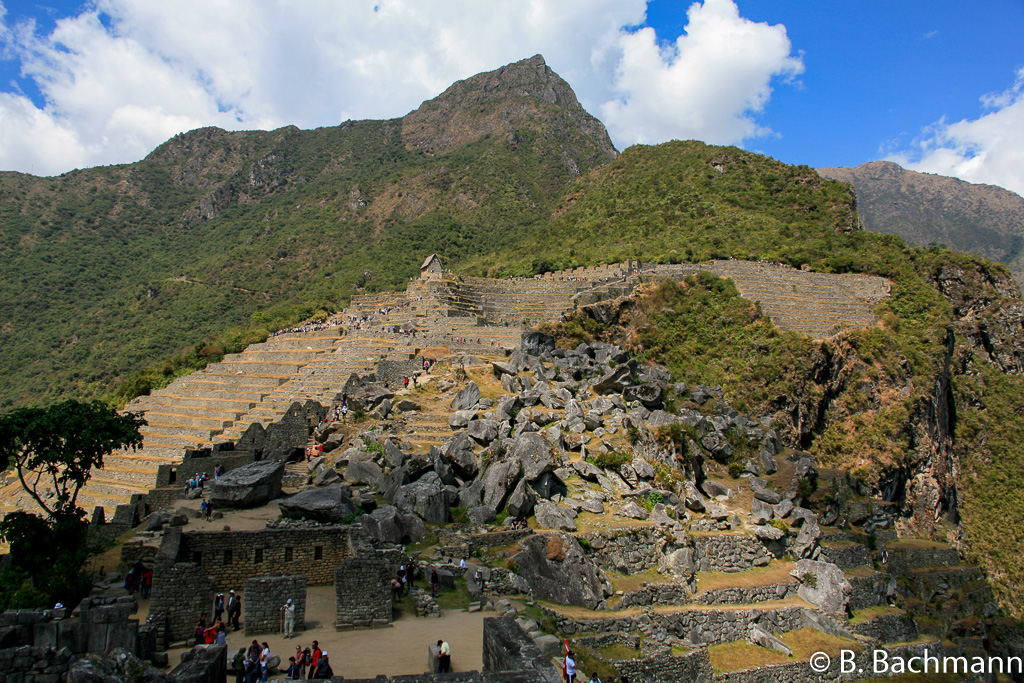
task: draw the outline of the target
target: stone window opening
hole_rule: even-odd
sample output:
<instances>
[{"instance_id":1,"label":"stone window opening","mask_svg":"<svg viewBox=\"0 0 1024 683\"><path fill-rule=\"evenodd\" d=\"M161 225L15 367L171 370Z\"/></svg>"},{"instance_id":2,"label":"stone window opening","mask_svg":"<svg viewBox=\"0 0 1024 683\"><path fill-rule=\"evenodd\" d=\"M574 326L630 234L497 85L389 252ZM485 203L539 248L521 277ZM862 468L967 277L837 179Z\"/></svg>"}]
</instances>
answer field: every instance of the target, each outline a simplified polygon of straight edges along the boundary
<instances>
[{"instance_id":1,"label":"stone window opening","mask_svg":"<svg viewBox=\"0 0 1024 683\"><path fill-rule=\"evenodd\" d=\"M262 563L264 558L264 548L256 548L255 551L254 563Z\"/></svg>"},{"instance_id":2,"label":"stone window opening","mask_svg":"<svg viewBox=\"0 0 1024 683\"><path fill-rule=\"evenodd\" d=\"M314 546L314 560L323 560L323 546Z\"/></svg>"},{"instance_id":3,"label":"stone window opening","mask_svg":"<svg viewBox=\"0 0 1024 683\"><path fill-rule=\"evenodd\" d=\"M224 565L231 565L233 560L233 553L232 549L224 549L224 556L223 561Z\"/></svg>"},{"instance_id":4,"label":"stone window opening","mask_svg":"<svg viewBox=\"0 0 1024 683\"><path fill-rule=\"evenodd\" d=\"M285 547L284 562L289 562L293 561L293 547Z\"/></svg>"},{"instance_id":5,"label":"stone window opening","mask_svg":"<svg viewBox=\"0 0 1024 683\"><path fill-rule=\"evenodd\" d=\"M194 551L192 558L193 563L202 565L202 553L199 551Z\"/></svg>"}]
</instances>

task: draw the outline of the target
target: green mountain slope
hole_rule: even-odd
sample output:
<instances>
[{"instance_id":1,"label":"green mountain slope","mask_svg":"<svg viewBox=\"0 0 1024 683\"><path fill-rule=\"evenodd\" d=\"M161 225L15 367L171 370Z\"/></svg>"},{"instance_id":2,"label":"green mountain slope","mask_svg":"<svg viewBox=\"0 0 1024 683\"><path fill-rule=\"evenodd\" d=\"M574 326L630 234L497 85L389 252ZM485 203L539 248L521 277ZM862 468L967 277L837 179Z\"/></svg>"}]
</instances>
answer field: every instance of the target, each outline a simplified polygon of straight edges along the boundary
<instances>
[{"instance_id":1,"label":"green mountain slope","mask_svg":"<svg viewBox=\"0 0 1024 683\"><path fill-rule=\"evenodd\" d=\"M546 220L570 179L617 155L602 125L581 108L568 85L536 57L459 83L400 120L352 122L307 132L290 127L274 131L233 133L207 128L174 137L139 163L75 171L52 179L0 173L0 321L0 406L34 404L69 395L85 397L104 395L133 370L185 347L203 348L202 340L269 308L285 321L322 308L337 310L368 273L370 288L394 287L408 280L424 257L437 250L453 261L486 245L514 244L523 230Z\"/></svg>"},{"instance_id":2,"label":"green mountain slope","mask_svg":"<svg viewBox=\"0 0 1024 683\"><path fill-rule=\"evenodd\" d=\"M1018 283L1024 283L1024 197L996 186L968 183L955 178L906 170L891 162L878 161L863 164L855 168L843 167L818 169L821 175L852 184L857 192L859 213L867 230L897 235L913 245L942 244L959 251L973 253L1008 265Z\"/></svg>"}]
</instances>

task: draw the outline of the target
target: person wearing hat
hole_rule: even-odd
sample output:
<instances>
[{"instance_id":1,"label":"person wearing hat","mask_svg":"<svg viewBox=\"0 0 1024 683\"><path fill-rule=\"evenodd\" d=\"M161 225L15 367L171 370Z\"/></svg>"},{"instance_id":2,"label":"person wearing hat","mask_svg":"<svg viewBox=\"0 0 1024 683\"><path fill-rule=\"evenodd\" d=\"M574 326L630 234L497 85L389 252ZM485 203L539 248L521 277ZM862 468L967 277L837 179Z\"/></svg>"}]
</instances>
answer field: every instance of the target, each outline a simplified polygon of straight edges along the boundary
<instances>
[{"instance_id":1,"label":"person wearing hat","mask_svg":"<svg viewBox=\"0 0 1024 683\"><path fill-rule=\"evenodd\" d=\"M287 639L293 637L295 618L295 607L291 598L290 597L282 608L284 615L284 638Z\"/></svg>"},{"instance_id":2,"label":"person wearing hat","mask_svg":"<svg viewBox=\"0 0 1024 683\"><path fill-rule=\"evenodd\" d=\"M233 589L229 591L229 598L227 606L228 616L229 622L235 631L239 630L239 620L241 613L241 599Z\"/></svg>"},{"instance_id":3,"label":"person wearing hat","mask_svg":"<svg viewBox=\"0 0 1024 683\"><path fill-rule=\"evenodd\" d=\"M322 651L316 666L313 677L315 679L331 679L334 675L328 659L328 654L326 651Z\"/></svg>"}]
</instances>

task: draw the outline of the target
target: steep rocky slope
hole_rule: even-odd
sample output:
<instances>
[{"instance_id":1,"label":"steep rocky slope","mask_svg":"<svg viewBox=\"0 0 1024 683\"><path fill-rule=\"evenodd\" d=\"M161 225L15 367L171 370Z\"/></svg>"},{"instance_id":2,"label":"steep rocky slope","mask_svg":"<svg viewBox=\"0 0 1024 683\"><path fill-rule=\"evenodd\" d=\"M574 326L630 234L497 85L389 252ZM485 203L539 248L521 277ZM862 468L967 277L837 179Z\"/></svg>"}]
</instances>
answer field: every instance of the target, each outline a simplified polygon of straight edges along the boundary
<instances>
[{"instance_id":1,"label":"steep rocky slope","mask_svg":"<svg viewBox=\"0 0 1024 683\"><path fill-rule=\"evenodd\" d=\"M944 244L955 250L974 253L1007 265L1019 283L1024 282L1024 198L998 186L968 183L955 178L906 170L892 162L876 161L854 167L818 168L820 175L852 184L857 193L859 213L867 230L897 235L913 245Z\"/></svg>"},{"instance_id":2,"label":"steep rocky slope","mask_svg":"<svg viewBox=\"0 0 1024 683\"><path fill-rule=\"evenodd\" d=\"M202 340L260 313L283 322L323 309L338 310L354 287L389 288L406 281L427 254L441 250L452 261L488 245L514 243L524 228L546 219L571 179L617 156L602 125L581 108L571 90L538 56L462 81L401 120L352 122L305 132L292 126L269 132L228 132L208 127L174 137L139 163L74 171L52 179L0 173L0 255L6 264L0 276L0 341L6 350L0 365L0 405L33 403L64 395L93 396L108 391L115 382L143 364Z\"/></svg>"}]
</instances>

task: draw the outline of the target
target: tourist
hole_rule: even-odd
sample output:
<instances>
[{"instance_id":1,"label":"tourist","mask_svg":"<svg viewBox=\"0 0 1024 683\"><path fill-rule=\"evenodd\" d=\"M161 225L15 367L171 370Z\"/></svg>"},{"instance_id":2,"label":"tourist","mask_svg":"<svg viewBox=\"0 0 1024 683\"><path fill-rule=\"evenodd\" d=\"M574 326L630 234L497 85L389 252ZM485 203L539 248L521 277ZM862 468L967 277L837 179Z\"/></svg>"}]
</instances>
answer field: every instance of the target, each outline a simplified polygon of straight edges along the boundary
<instances>
[{"instance_id":1,"label":"tourist","mask_svg":"<svg viewBox=\"0 0 1024 683\"><path fill-rule=\"evenodd\" d=\"M217 594L215 598L214 611L214 621L217 622L221 621L225 607L224 597L223 594Z\"/></svg>"},{"instance_id":2,"label":"tourist","mask_svg":"<svg viewBox=\"0 0 1024 683\"><path fill-rule=\"evenodd\" d=\"M601 679L598 677L597 672L593 673L590 679L590 683L602 683Z\"/></svg>"},{"instance_id":3,"label":"tourist","mask_svg":"<svg viewBox=\"0 0 1024 683\"><path fill-rule=\"evenodd\" d=\"M258 661L262 650L258 641L255 638L251 643L248 649L247 654L247 658L251 661Z\"/></svg>"},{"instance_id":4,"label":"tourist","mask_svg":"<svg viewBox=\"0 0 1024 683\"><path fill-rule=\"evenodd\" d=\"M444 673L451 672L451 652L450 647L447 641L439 640L437 641L438 651L438 673Z\"/></svg>"},{"instance_id":5,"label":"tourist","mask_svg":"<svg viewBox=\"0 0 1024 683\"><path fill-rule=\"evenodd\" d=\"M402 596L402 588L401 584L397 578L392 578L390 582L392 593L392 599L396 601L400 600Z\"/></svg>"},{"instance_id":6,"label":"tourist","mask_svg":"<svg viewBox=\"0 0 1024 683\"><path fill-rule=\"evenodd\" d=\"M146 567L142 574L142 599L148 599L151 593L153 580L153 569Z\"/></svg>"},{"instance_id":7,"label":"tourist","mask_svg":"<svg viewBox=\"0 0 1024 683\"><path fill-rule=\"evenodd\" d=\"M309 679L313 679L315 676L315 671L322 653L319 646L318 641L314 640L312 643L312 651L309 662L310 666L309 673Z\"/></svg>"},{"instance_id":8,"label":"tourist","mask_svg":"<svg viewBox=\"0 0 1024 683\"><path fill-rule=\"evenodd\" d=\"M212 517L212 503L206 502L205 517L207 522L211 521Z\"/></svg>"},{"instance_id":9,"label":"tourist","mask_svg":"<svg viewBox=\"0 0 1024 683\"><path fill-rule=\"evenodd\" d=\"M205 516L206 514L207 503L204 499L201 503L201 509L200 507L201 516Z\"/></svg>"},{"instance_id":10,"label":"tourist","mask_svg":"<svg viewBox=\"0 0 1024 683\"><path fill-rule=\"evenodd\" d=\"M270 650L267 642L263 642L259 660L260 666L261 679L263 683L267 683L269 672L269 668Z\"/></svg>"},{"instance_id":11,"label":"tourist","mask_svg":"<svg viewBox=\"0 0 1024 683\"><path fill-rule=\"evenodd\" d=\"M465 569L467 565L467 559L469 558L464 558L460 560L460 568L461 568Z\"/></svg>"},{"instance_id":12,"label":"tourist","mask_svg":"<svg viewBox=\"0 0 1024 683\"><path fill-rule=\"evenodd\" d=\"M573 657L573 651L568 650L565 657L563 670L566 683L575 683L576 673L576 663Z\"/></svg>"},{"instance_id":13,"label":"tourist","mask_svg":"<svg viewBox=\"0 0 1024 683\"><path fill-rule=\"evenodd\" d=\"M302 678L300 668L295 657L289 657L289 666L286 673L288 680L301 680Z\"/></svg>"},{"instance_id":14,"label":"tourist","mask_svg":"<svg viewBox=\"0 0 1024 683\"><path fill-rule=\"evenodd\" d=\"M430 583L432 596L436 598L439 593L439 587L440 581L438 573L436 568L433 568L430 579Z\"/></svg>"},{"instance_id":15,"label":"tourist","mask_svg":"<svg viewBox=\"0 0 1024 683\"><path fill-rule=\"evenodd\" d=\"M236 674L236 683L244 683L246 670L245 668L246 658L246 649L243 647L238 650L232 661L232 667Z\"/></svg>"},{"instance_id":16,"label":"tourist","mask_svg":"<svg viewBox=\"0 0 1024 683\"><path fill-rule=\"evenodd\" d=\"M207 628L207 624L205 615L200 615L195 628L196 634L195 645L203 644L205 640L205 636Z\"/></svg>"},{"instance_id":17,"label":"tourist","mask_svg":"<svg viewBox=\"0 0 1024 683\"><path fill-rule=\"evenodd\" d=\"M313 674L313 679L331 679L334 674L329 662L328 653L325 651L321 653Z\"/></svg>"},{"instance_id":18,"label":"tourist","mask_svg":"<svg viewBox=\"0 0 1024 683\"><path fill-rule=\"evenodd\" d=\"M310 654L310 650L307 646L304 650L301 645L297 645L295 659L299 669L298 679L305 679L306 675L306 668L309 662Z\"/></svg>"},{"instance_id":19,"label":"tourist","mask_svg":"<svg viewBox=\"0 0 1024 683\"><path fill-rule=\"evenodd\" d=\"M230 595L227 607L229 620L232 625L232 629L236 631L239 630L239 621L242 609L241 604L241 598L235 594L235 590L230 590Z\"/></svg>"},{"instance_id":20,"label":"tourist","mask_svg":"<svg viewBox=\"0 0 1024 683\"><path fill-rule=\"evenodd\" d=\"M295 607L291 598L290 597L282 608L284 615L284 638L287 639L293 637L295 617Z\"/></svg>"},{"instance_id":21,"label":"tourist","mask_svg":"<svg viewBox=\"0 0 1024 683\"><path fill-rule=\"evenodd\" d=\"M217 623L215 628L216 632L214 643L220 645L226 645L226 627L222 621Z\"/></svg>"}]
</instances>

